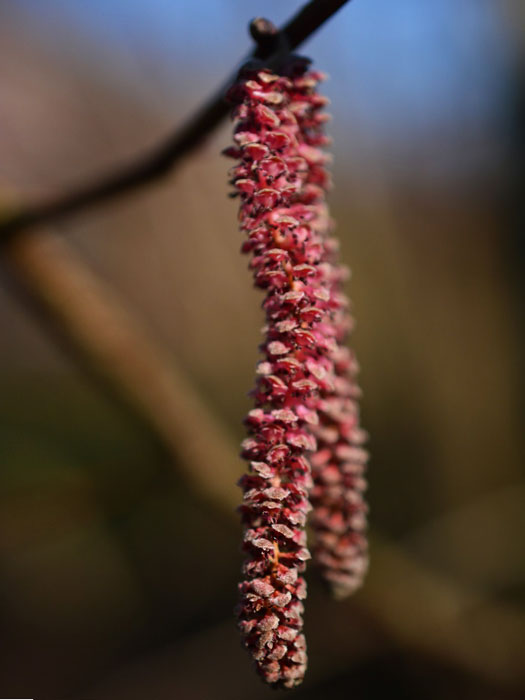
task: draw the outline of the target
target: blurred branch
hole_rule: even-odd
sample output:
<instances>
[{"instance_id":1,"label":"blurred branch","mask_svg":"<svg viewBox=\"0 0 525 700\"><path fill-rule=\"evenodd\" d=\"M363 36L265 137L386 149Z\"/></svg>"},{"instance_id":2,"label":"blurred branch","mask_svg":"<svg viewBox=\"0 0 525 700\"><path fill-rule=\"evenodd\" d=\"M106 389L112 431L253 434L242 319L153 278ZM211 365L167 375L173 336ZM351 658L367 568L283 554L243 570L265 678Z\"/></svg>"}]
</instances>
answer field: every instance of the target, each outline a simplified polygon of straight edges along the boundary
<instances>
[{"instance_id":1,"label":"blurred branch","mask_svg":"<svg viewBox=\"0 0 525 700\"><path fill-rule=\"evenodd\" d=\"M152 151L144 154L135 161L123 166L108 174L104 174L76 190L38 203L22 205L4 213L0 220L0 241L4 241L19 232L39 224L48 223L66 214L79 211L93 204L100 203L127 194L167 173L209 133L214 129L229 112L229 107L225 100L225 92L236 80L238 71L234 71L223 85L197 113L191 116L181 128ZM290 50L296 48L349 0L311 0L278 33ZM268 36L276 35L270 22L259 33L255 22L252 26L252 35L258 38L258 44L247 59L259 59L271 66L282 58L282 41L278 49L275 42L267 40Z\"/></svg>"},{"instance_id":2,"label":"blurred branch","mask_svg":"<svg viewBox=\"0 0 525 700\"><path fill-rule=\"evenodd\" d=\"M216 502L219 507L233 510L238 500L236 484L240 467L237 451L218 426L216 420L177 364L175 358L154 342L137 318L128 311L112 289L92 272L64 239L49 231L36 231L31 234L14 238L5 245L5 258L24 300L37 309L47 322L47 328L66 343L74 358L80 365L104 380L105 386L124 400L141 418L166 447L189 484L197 490L200 496Z\"/></svg>"},{"instance_id":3,"label":"blurred branch","mask_svg":"<svg viewBox=\"0 0 525 700\"><path fill-rule=\"evenodd\" d=\"M371 546L372 564L369 575L362 590L355 599L355 604L365 608L401 643L453 663L482 677L501 683L519 686L525 679L522 648L525 635L525 618L516 606L493 601L482 594L426 567L401 548L381 538L372 537Z\"/></svg>"}]
</instances>

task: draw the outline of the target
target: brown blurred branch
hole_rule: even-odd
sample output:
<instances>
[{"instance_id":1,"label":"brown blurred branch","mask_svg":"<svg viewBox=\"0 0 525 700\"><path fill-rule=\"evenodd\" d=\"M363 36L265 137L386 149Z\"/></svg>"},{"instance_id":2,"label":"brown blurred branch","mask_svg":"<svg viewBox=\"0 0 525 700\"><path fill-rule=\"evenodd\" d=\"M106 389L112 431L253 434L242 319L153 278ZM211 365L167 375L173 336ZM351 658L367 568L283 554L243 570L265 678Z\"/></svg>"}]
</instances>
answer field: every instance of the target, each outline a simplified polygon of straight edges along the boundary
<instances>
[{"instance_id":1,"label":"brown blurred branch","mask_svg":"<svg viewBox=\"0 0 525 700\"><path fill-rule=\"evenodd\" d=\"M400 547L381 538L371 537L371 569L365 585L355 600L355 604L367 609L401 644L438 657L493 681L519 687L525 679L522 648L525 637L525 618L516 606L494 601L481 593L423 565Z\"/></svg>"},{"instance_id":2,"label":"brown blurred branch","mask_svg":"<svg viewBox=\"0 0 525 700\"><path fill-rule=\"evenodd\" d=\"M167 173L209 133L215 128L228 113L229 107L225 100L225 92L236 79L237 72L235 70L222 86L198 112L190 117L185 124L165 141L151 151L140 156L133 162L117 168L113 172L99 176L93 181L70 192L36 203L23 204L7 212L0 219L0 241L4 241L21 231L40 224L51 222L66 214L79 211L93 204L100 203L127 194ZM311 0L278 33L290 51L296 48L349 0ZM278 49L275 42L264 40L272 26L269 22L265 31L251 33L260 40L247 59L259 59L271 66L282 57L282 40Z\"/></svg>"},{"instance_id":3,"label":"brown blurred branch","mask_svg":"<svg viewBox=\"0 0 525 700\"><path fill-rule=\"evenodd\" d=\"M153 340L137 318L129 312L110 286L97 277L85 264L63 238L49 231L36 231L29 235L17 236L4 247L5 259L22 295L46 322L46 329L65 342L71 354L80 366L103 379L105 388L118 395L143 421L161 441L175 461L185 480L197 490L200 496L212 501L222 509L229 507L232 511L238 500L236 485L240 467L238 454L217 423L214 417L177 364L175 359Z\"/></svg>"}]
</instances>

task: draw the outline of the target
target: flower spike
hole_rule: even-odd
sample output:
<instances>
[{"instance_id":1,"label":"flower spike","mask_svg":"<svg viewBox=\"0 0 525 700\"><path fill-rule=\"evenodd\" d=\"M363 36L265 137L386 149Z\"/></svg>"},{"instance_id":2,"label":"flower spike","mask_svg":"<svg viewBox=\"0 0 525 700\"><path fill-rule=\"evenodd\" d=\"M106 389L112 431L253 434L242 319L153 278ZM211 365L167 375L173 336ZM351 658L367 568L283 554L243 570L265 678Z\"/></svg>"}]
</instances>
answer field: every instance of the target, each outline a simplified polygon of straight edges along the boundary
<instances>
[{"instance_id":1,"label":"flower spike","mask_svg":"<svg viewBox=\"0 0 525 700\"><path fill-rule=\"evenodd\" d=\"M354 323L349 311L350 303L344 292L343 285L349 274L347 269L338 263L338 242L332 235L333 223L329 216L324 196L331 183L319 147L328 143L324 132L325 114L321 111L327 100L316 93L316 81L322 78L322 74L310 72L302 80L295 80L294 109L300 130L300 149L309 159L307 183L302 196L316 214L311 223L323 234L323 250L320 268L330 296L330 318L321 325L325 334L334 344L328 358L333 362L335 379L333 386L322 391L317 404L319 423L311 429L317 439L318 449L311 457L312 473L314 484L309 496L313 507L311 522L314 534L313 559L336 598L344 598L361 586L368 567L366 505L363 495L367 485L364 476L368 455L363 446L368 434L360 427L358 400L361 394L356 379L359 368L354 355L345 345Z\"/></svg>"},{"instance_id":2,"label":"flower spike","mask_svg":"<svg viewBox=\"0 0 525 700\"><path fill-rule=\"evenodd\" d=\"M237 613L244 644L251 654L263 679L275 687L292 688L303 680L307 659L302 617L306 586L303 574L310 555L306 545L305 523L314 503L313 524L316 535L314 551L324 574L337 593L352 587L361 571L357 562L367 549L362 538L364 516L362 468L367 454L359 447L365 434L359 428L352 358L342 346L350 322L342 289L343 269L336 265L330 221L324 200L329 181L323 147L328 141L321 128L326 119L322 109L327 101L315 92L322 74L308 70L306 61L292 60L286 75L277 75L265 69L248 68L228 95L234 105L234 145L224 152L238 161L231 172L231 183L240 199L239 225L246 237L241 250L251 256L250 263L255 285L265 291L263 306L266 322L253 397L256 406L246 417L248 436L243 443L242 455L249 463L249 470L241 479L244 565Z\"/></svg>"}]
</instances>

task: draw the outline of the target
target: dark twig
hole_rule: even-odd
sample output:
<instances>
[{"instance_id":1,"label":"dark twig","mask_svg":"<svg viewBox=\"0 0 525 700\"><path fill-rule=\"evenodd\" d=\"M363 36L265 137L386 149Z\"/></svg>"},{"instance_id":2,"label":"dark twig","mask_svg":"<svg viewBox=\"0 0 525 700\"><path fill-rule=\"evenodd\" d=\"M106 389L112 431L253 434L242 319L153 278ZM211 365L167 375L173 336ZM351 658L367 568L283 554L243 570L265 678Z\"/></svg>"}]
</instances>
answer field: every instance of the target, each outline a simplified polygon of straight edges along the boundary
<instances>
[{"instance_id":1,"label":"dark twig","mask_svg":"<svg viewBox=\"0 0 525 700\"><path fill-rule=\"evenodd\" d=\"M102 202L123 195L164 175L185 155L201 142L204 137L215 128L228 113L229 108L224 98L226 91L236 78L236 71L206 104L175 133L159 146L130 163L97 178L92 182L72 191L38 203L19 206L5 215L0 223L0 242L5 241L18 232L39 224L48 223L66 214L79 211L90 205ZM248 58L262 60L271 65L282 56L283 41L292 50L297 47L349 0L313 0L306 5L278 32L270 22L259 18L252 23L251 31L258 44ZM272 35L279 37L280 41L274 41Z\"/></svg>"}]
</instances>

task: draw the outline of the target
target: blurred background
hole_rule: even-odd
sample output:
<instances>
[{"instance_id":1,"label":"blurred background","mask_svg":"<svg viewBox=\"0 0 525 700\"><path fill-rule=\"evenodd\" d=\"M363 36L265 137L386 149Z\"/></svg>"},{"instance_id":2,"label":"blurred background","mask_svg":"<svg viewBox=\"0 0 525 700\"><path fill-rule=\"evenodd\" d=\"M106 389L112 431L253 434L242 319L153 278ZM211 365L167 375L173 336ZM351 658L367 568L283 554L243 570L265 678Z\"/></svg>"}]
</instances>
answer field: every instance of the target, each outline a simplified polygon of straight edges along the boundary
<instances>
[{"instance_id":1,"label":"blurred background","mask_svg":"<svg viewBox=\"0 0 525 700\"><path fill-rule=\"evenodd\" d=\"M371 570L365 588L349 601L332 603L311 571L305 621L311 668L296 698L462 698L512 700L525 695L525 490L521 421L524 395L521 261L524 253L525 13L521 0L353 0L304 45L303 52L331 77L323 88L332 100L335 188L330 197L346 263L354 270L348 289L358 323L352 341L361 363L363 425L370 431ZM227 162L219 153L231 140L226 123L170 176L128 197L61 220L57 227L22 237L0 260L0 625L4 642L0 663L0 694L49 700L169 700L265 699L272 694L256 677L240 644L232 615L241 560L234 481L244 469L237 455L262 325L261 295L252 289L236 221L237 202L227 198ZM154 146L193 113L249 49L247 22L261 14L280 24L302 5L297 0L173 2L164 0L0 0L0 204L60 193Z\"/></svg>"}]
</instances>

